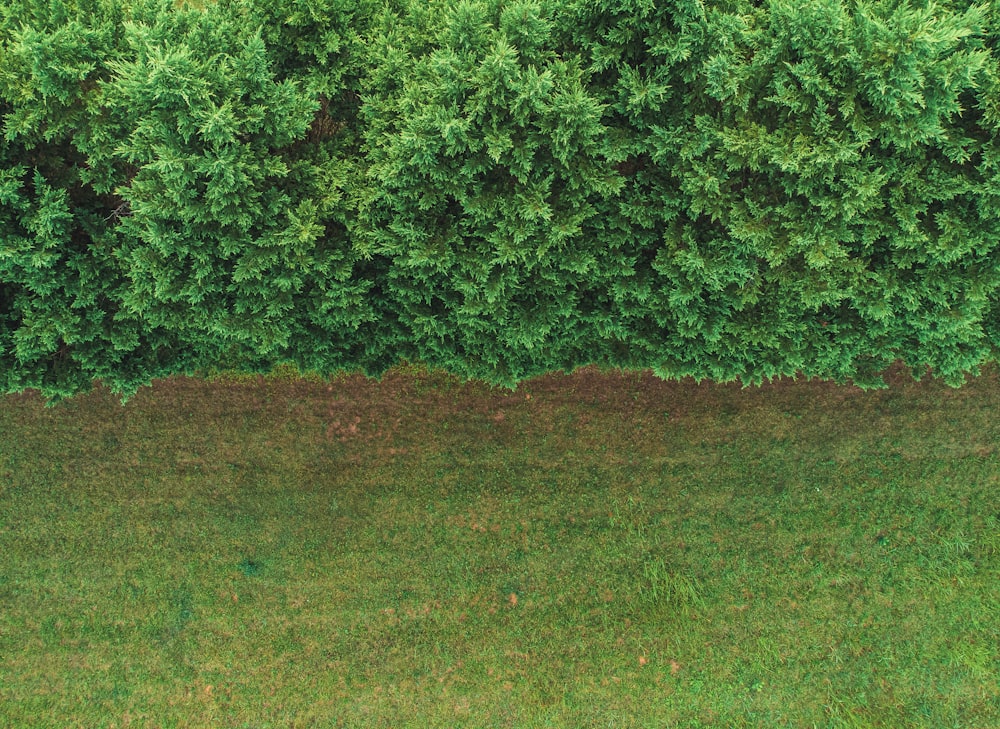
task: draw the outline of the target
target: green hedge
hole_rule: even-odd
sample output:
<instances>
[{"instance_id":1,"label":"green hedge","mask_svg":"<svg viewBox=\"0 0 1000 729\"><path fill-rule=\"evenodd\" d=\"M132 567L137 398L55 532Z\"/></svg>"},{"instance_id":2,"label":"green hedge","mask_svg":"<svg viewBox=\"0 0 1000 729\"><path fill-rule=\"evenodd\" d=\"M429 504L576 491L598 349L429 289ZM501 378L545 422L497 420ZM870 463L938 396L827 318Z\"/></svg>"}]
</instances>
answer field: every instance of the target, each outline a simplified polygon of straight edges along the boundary
<instances>
[{"instance_id":1,"label":"green hedge","mask_svg":"<svg viewBox=\"0 0 1000 729\"><path fill-rule=\"evenodd\" d=\"M219 367L259 373L286 361L305 371L380 374L402 358L507 386L531 375L590 364L749 384L794 374L881 387L880 373L896 359L958 385L997 355L1000 338L1000 99L996 48L1000 6L955 3L590 0L223 0L198 8L161 0L12 0L0 8L0 383L6 393L37 387L51 402L88 390L98 378L126 399L155 378Z\"/></svg>"}]
</instances>

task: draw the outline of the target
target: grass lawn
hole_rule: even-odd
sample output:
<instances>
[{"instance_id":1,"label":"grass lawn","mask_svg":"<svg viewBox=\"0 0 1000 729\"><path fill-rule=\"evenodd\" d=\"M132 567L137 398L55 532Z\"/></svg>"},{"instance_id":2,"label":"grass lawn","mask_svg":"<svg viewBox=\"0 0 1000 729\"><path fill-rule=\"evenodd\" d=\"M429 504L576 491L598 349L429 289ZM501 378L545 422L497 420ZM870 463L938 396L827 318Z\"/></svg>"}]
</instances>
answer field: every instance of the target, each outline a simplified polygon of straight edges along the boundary
<instances>
[{"instance_id":1,"label":"grass lawn","mask_svg":"<svg viewBox=\"0 0 1000 729\"><path fill-rule=\"evenodd\" d=\"M914 727L996 729L1000 723L1000 382L993 369L959 390L893 373L889 390L870 392L825 383L784 381L753 389L584 370L536 379L508 392L405 367L376 382L352 376L330 382L284 377L216 380L174 377L144 390L124 408L104 389L47 410L34 392L0 399L0 727Z\"/></svg>"}]
</instances>

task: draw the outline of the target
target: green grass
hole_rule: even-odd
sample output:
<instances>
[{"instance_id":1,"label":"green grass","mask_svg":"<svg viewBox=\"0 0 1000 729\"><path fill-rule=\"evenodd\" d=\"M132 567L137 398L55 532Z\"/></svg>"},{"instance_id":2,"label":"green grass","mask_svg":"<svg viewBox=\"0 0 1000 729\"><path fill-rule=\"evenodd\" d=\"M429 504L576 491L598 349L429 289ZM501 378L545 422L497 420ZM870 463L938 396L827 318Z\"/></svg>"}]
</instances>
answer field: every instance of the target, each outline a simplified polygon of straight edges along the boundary
<instances>
[{"instance_id":1,"label":"green grass","mask_svg":"<svg viewBox=\"0 0 1000 729\"><path fill-rule=\"evenodd\" d=\"M1000 728L1000 382L993 371L958 390L896 376L889 390L871 392L814 382L783 382L752 389L584 371L534 380L509 393L412 368L390 372L380 384L349 376L330 383L284 376L210 381L176 377L143 391L123 409L104 388L49 410L34 393L0 399L0 727L21 727L869 727Z\"/></svg>"}]
</instances>

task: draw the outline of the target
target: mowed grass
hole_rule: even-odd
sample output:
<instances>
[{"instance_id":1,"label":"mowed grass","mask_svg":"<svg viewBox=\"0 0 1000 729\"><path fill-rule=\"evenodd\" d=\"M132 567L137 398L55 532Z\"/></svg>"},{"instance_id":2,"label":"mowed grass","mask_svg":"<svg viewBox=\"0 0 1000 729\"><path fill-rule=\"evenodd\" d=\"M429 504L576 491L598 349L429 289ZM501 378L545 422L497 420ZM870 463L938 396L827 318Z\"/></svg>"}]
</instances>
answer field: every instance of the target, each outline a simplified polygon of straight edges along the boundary
<instances>
[{"instance_id":1,"label":"mowed grass","mask_svg":"<svg viewBox=\"0 0 1000 729\"><path fill-rule=\"evenodd\" d=\"M511 393L413 368L398 368L379 383L352 376L329 382L288 377L210 380L181 377L155 383L123 408L105 389L46 410L36 394L7 396L0 407L0 727L971 727L1000 728L1000 381L993 370L959 390L893 373L890 390L867 392L820 382L786 381L755 388L658 380L648 374L600 373L593 369L535 379Z\"/></svg>"}]
</instances>

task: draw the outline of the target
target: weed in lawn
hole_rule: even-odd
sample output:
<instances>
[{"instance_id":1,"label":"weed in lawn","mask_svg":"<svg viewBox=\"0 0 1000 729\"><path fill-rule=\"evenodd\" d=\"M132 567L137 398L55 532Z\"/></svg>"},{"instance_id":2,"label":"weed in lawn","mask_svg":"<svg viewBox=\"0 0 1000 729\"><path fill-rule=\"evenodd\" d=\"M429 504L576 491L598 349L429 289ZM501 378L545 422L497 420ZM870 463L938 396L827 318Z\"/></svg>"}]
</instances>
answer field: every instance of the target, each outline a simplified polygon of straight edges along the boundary
<instances>
[{"instance_id":1,"label":"weed in lawn","mask_svg":"<svg viewBox=\"0 0 1000 729\"><path fill-rule=\"evenodd\" d=\"M641 589L653 602L665 601L669 604L676 607L702 606L704 604L701 596L702 590L701 583L695 578L670 570L663 559L650 559L643 562L643 575L644 583Z\"/></svg>"},{"instance_id":2,"label":"weed in lawn","mask_svg":"<svg viewBox=\"0 0 1000 729\"><path fill-rule=\"evenodd\" d=\"M243 558L238 565L238 568L242 574L249 577L259 575L263 569L263 565L258 560L247 558Z\"/></svg>"},{"instance_id":3,"label":"weed in lawn","mask_svg":"<svg viewBox=\"0 0 1000 729\"><path fill-rule=\"evenodd\" d=\"M678 608L699 607L703 605L702 594L703 587L698 579L673 568L663 556L664 546L658 532L649 527L645 506L641 500L629 495L623 504L614 507L609 520L611 527L621 534L617 541L620 551L626 558L626 571L638 577L638 593L649 602Z\"/></svg>"}]
</instances>

